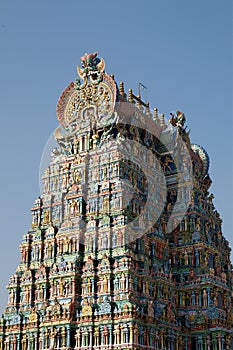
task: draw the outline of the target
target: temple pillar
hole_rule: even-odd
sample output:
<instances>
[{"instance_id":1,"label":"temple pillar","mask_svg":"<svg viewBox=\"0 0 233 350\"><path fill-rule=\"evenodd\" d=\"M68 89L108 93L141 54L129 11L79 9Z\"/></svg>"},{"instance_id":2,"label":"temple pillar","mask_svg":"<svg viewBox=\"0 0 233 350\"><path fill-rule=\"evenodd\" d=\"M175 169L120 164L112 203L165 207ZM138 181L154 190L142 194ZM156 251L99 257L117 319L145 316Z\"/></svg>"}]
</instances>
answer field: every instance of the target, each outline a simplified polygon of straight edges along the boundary
<instances>
[{"instance_id":1,"label":"temple pillar","mask_svg":"<svg viewBox=\"0 0 233 350\"><path fill-rule=\"evenodd\" d=\"M130 289L129 288L129 277L130 276L126 275L126 290Z\"/></svg>"},{"instance_id":2,"label":"temple pillar","mask_svg":"<svg viewBox=\"0 0 233 350\"><path fill-rule=\"evenodd\" d=\"M46 327L44 335L44 341L43 348L47 349L48 347L48 330Z\"/></svg>"},{"instance_id":3,"label":"temple pillar","mask_svg":"<svg viewBox=\"0 0 233 350\"><path fill-rule=\"evenodd\" d=\"M76 338L76 343L75 348L80 348L81 344L81 332L79 327L76 331L75 340Z\"/></svg>"},{"instance_id":4,"label":"temple pillar","mask_svg":"<svg viewBox=\"0 0 233 350\"><path fill-rule=\"evenodd\" d=\"M175 339L173 335L171 343L172 350L175 350ZM182 343L182 350L183 348L183 341Z\"/></svg>"},{"instance_id":5,"label":"temple pillar","mask_svg":"<svg viewBox=\"0 0 233 350\"><path fill-rule=\"evenodd\" d=\"M199 296L198 300L199 298L198 302L199 301L198 305L201 306L202 306L202 293L203 292L199 291Z\"/></svg>"},{"instance_id":6,"label":"temple pillar","mask_svg":"<svg viewBox=\"0 0 233 350\"><path fill-rule=\"evenodd\" d=\"M28 338L26 334L22 337L22 348L23 350L27 350L28 348L28 343L27 345L28 341Z\"/></svg>"},{"instance_id":7,"label":"temple pillar","mask_svg":"<svg viewBox=\"0 0 233 350\"><path fill-rule=\"evenodd\" d=\"M83 151L84 149L84 137L82 136L81 135L79 144L80 146L80 151Z\"/></svg>"},{"instance_id":8,"label":"temple pillar","mask_svg":"<svg viewBox=\"0 0 233 350\"><path fill-rule=\"evenodd\" d=\"M218 350L222 350L222 345L221 338L221 334L218 334L217 337L218 346Z\"/></svg>"},{"instance_id":9,"label":"temple pillar","mask_svg":"<svg viewBox=\"0 0 233 350\"><path fill-rule=\"evenodd\" d=\"M151 327L149 334L149 346L152 347L154 346L154 339L153 330Z\"/></svg>"},{"instance_id":10,"label":"temple pillar","mask_svg":"<svg viewBox=\"0 0 233 350\"><path fill-rule=\"evenodd\" d=\"M20 350L20 334L17 334L16 336L17 350ZM1 350L1 345L0 348Z\"/></svg>"},{"instance_id":11,"label":"temple pillar","mask_svg":"<svg viewBox=\"0 0 233 350\"><path fill-rule=\"evenodd\" d=\"M112 331L112 325L109 325L109 345L112 345L113 344Z\"/></svg>"},{"instance_id":12,"label":"temple pillar","mask_svg":"<svg viewBox=\"0 0 233 350\"><path fill-rule=\"evenodd\" d=\"M216 336L214 333L212 336L212 342L213 350L217 350L217 341Z\"/></svg>"},{"instance_id":13,"label":"temple pillar","mask_svg":"<svg viewBox=\"0 0 233 350\"><path fill-rule=\"evenodd\" d=\"M206 345L207 343L207 350L210 350L211 343L210 336L207 336Z\"/></svg>"},{"instance_id":14,"label":"temple pillar","mask_svg":"<svg viewBox=\"0 0 233 350\"><path fill-rule=\"evenodd\" d=\"M203 350L203 343L202 336L198 336L197 338L198 350Z\"/></svg>"},{"instance_id":15,"label":"temple pillar","mask_svg":"<svg viewBox=\"0 0 233 350\"><path fill-rule=\"evenodd\" d=\"M0 339L0 350L3 350L4 342L3 336L1 336Z\"/></svg>"},{"instance_id":16,"label":"temple pillar","mask_svg":"<svg viewBox=\"0 0 233 350\"><path fill-rule=\"evenodd\" d=\"M179 305L182 305L182 292L179 292Z\"/></svg>"},{"instance_id":17,"label":"temple pillar","mask_svg":"<svg viewBox=\"0 0 233 350\"><path fill-rule=\"evenodd\" d=\"M109 275L107 279L108 281L108 293L111 293L111 279Z\"/></svg>"},{"instance_id":18,"label":"temple pillar","mask_svg":"<svg viewBox=\"0 0 233 350\"><path fill-rule=\"evenodd\" d=\"M89 336L88 329L86 328L83 334L84 340L84 344L86 348L89 344Z\"/></svg>"},{"instance_id":19,"label":"temple pillar","mask_svg":"<svg viewBox=\"0 0 233 350\"><path fill-rule=\"evenodd\" d=\"M120 335L121 343L122 345L124 342L124 325L122 324L120 325L121 333L121 337Z\"/></svg>"},{"instance_id":20,"label":"temple pillar","mask_svg":"<svg viewBox=\"0 0 233 350\"><path fill-rule=\"evenodd\" d=\"M41 332L39 338L39 345L38 349L41 350L42 350L43 346L43 332Z\"/></svg>"},{"instance_id":21,"label":"temple pillar","mask_svg":"<svg viewBox=\"0 0 233 350\"><path fill-rule=\"evenodd\" d=\"M133 326L131 323L129 326L130 331L129 342L131 345L133 342Z\"/></svg>"},{"instance_id":22,"label":"temple pillar","mask_svg":"<svg viewBox=\"0 0 233 350\"><path fill-rule=\"evenodd\" d=\"M12 340L12 347L11 345L12 350L16 350L17 344L17 340L15 335L13 335Z\"/></svg>"},{"instance_id":23,"label":"temple pillar","mask_svg":"<svg viewBox=\"0 0 233 350\"><path fill-rule=\"evenodd\" d=\"M225 348L225 337L223 333L221 338L222 346L222 350L226 349Z\"/></svg>"},{"instance_id":24,"label":"temple pillar","mask_svg":"<svg viewBox=\"0 0 233 350\"><path fill-rule=\"evenodd\" d=\"M182 305L185 306L185 292L182 292Z\"/></svg>"},{"instance_id":25,"label":"temple pillar","mask_svg":"<svg viewBox=\"0 0 233 350\"><path fill-rule=\"evenodd\" d=\"M207 290L207 296L208 304L209 306L211 301L210 294L210 290L208 286L206 290Z\"/></svg>"},{"instance_id":26,"label":"temple pillar","mask_svg":"<svg viewBox=\"0 0 233 350\"><path fill-rule=\"evenodd\" d=\"M89 329L89 346L92 347L93 345L93 330L91 326Z\"/></svg>"},{"instance_id":27,"label":"temple pillar","mask_svg":"<svg viewBox=\"0 0 233 350\"><path fill-rule=\"evenodd\" d=\"M161 349L165 348L164 347L164 331L161 331L160 333L160 337Z\"/></svg>"},{"instance_id":28,"label":"temple pillar","mask_svg":"<svg viewBox=\"0 0 233 350\"><path fill-rule=\"evenodd\" d=\"M84 330L82 327L81 332L81 339L80 344L81 342L81 347L82 349L85 345L85 343Z\"/></svg>"},{"instance_id":29,"label":"temple pillar","mask_svg":"<svg viewBox=\"0 0 233 350\"><path fill-rule=\"evenodd\" d=\"M75 286L76 288L75 283L75 278L72 278L71 283L71 293L74 297L75 293L75 288L76 290Z\"/></svg>"},{"instance_id":30,"label":"temple pillar","mask_svg":"<svg viewBox=\"0 0 233 350\"><path fill-rule=\"evenodd\" d=\"M46 294L47 290L46 285L43 285L43 300L46 300Z\"/></svg>"},{"instance_id":31,"label":"temple pillar","mask_svg":"<svg viewBox=\"0 0 233 350\"><path fill-rule=\"evenodd\" d=\"M66 329L63 325L61 333L62 341L62 347L66 347Z\"/></svg>"},{"instance_id":32,"label":"temple pillar","mask_svg":"<svg viewBox=\"0 0 233 350\"><path fill-rule=\"evenodd\" d=\"M67 329L66 335L67 333L66 345L69 349L70 345L70 327L68 324Z\"/></svg>"},{"instance_id":33,"label":"temple pillar","mask_svg":"<svg viewBox=\"0 0 233 350\"><path fill-rule=\"evenodd\" d=\"M172 350L171 347L171 340L170 335L167 339L167 344L168 350Z\"/></svg>"},{"instance_id":34,"label":"temple pillar","mask_svg":"<svg viewBox=\"0 0 233 350\"><path fill-rule=\"evenodd\" d=\"M200 264L199 252L196 248L195 252L195 256L196 266L199 266Z\"/></svg>"},{"instance_id":35,"label":"temple pillar","mask_svg":"<svg viewBox=\"0 0 233 350\"><path fill-rule=\"evenodd\" d=\"M34 349L37 350L38 348L39 341L39 337L38 333L35 333L34 336Z\"/></svg>"},{"instance_id":36,"label":"temple pillar","mask_svg":"<svg viewBox=\"0 0 233 350\"><path fill-rule=\"evenodd\" d=\"M207 350L207 341L206 336L204 336L203 341L203 350Z\"/></svg>"},{"instance_id":37,"label":"temple pillar","mask_svg":"<svg viewBox=\"0 0 233 350\"><path fill-rule=\"evenodd\" d=\"M9 339L6 339L4 342L4 350L9 350ZM26 350L26 343L24 346L24 342L23 345L24 347L21 348L24 350Z\"/></svg>"},{"instance_id":38,"label":"temple pillar","mask_svg":"<svg viewBox=\"0 0 233 350\"><path fill-rule=\"evenodd\" d=\"M184 339L185 345L185 350L188 350L188 337L185 337L185 341ZM176 349L179 350L179 349L180 348Z\"/></svg>"},{"instance_id":39,"label":"temple pillar","mask_svg":"<svg viewBox=\"0 0 233 350\"><path fill-rule=\"evenodd\" d=\"M191 338L189 338L188 341L188 350L191 350L192 346Z\"/></svg>"},{"instance_id":40,"label":"temple pillar","mask_svg":"<svg viewBox=\"0 0 233 350\"><path fill-rule=\"evenodd\" d=\"M116 335L115 344L119 344L120 342L120 327L118 324L116 330Z\"/></svg>"}]
</instances>

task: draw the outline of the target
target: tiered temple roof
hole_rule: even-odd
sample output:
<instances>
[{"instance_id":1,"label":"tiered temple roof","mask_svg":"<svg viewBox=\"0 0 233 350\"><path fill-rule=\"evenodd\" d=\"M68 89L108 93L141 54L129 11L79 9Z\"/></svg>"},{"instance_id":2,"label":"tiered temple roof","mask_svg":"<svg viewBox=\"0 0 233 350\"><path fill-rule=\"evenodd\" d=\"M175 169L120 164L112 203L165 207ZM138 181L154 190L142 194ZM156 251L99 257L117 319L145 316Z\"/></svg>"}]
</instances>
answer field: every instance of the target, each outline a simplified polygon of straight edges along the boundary
<instances>
[{"instance_id":1,"label":"tiered temple roof","mask_svg":"<svg viewBox=\"0 0 233 350\"><path fill-rule=\"evenodd\" d=\"M78 69L79 78L65 89L57 103L57 114L60 126L55 133L58 146L52 150L50 163L43 174L43 192L32 207L32 224L28 232L24 235L20 246L21 260L7 287L9 292L8 304L0 321L0 350L96 349L224 350L232 349L233 314L232 291L233 278L229 245L222 233L220 216L213 204L213 196L210 191L209 156L203 148L191 143L189 132L185 126L186 118L183 112L172 113L168 123L162 113L159 117L157 107L151 112L149 105L131 90L126 95L122 81L118 86L114 78L105 72L105 62L94 54L84 54L81 59L82 65Z\"/></svg>"}]
</instances>

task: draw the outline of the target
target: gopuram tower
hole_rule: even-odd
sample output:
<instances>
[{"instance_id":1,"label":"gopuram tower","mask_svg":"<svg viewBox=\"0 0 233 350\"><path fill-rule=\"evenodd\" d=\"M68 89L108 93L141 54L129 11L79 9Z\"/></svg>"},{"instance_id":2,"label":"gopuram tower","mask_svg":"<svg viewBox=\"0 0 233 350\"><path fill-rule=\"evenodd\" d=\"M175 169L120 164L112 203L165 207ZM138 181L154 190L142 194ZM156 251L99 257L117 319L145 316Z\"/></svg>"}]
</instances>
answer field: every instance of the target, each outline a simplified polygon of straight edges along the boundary
<instances>
[{"instance_id":1,"label":"gopuram tower","mask_svg":"<svg viewBox=\"0 0 233 350\"><path fill-rule=\"evenodd\" d=\"M50 163L43 175L43 191L32 207L32 226L24 236L20 246L21 260L7 287L9 294L8 303L0 321L0 350L46 350L50 349L101 350L229 350L233 349L232 335L233 329L233 279L229 245L221 230L221 219L213 203L213 195L209 192L211 180L208 174L209 164L208 154L202 147L192 144L185 123L185 114L179 111L171 115L170 121L166 122L163 113L159 116L156 107L151 114L149 103L143 102L140 95L134 95L131 89L126 95L123 82L117 85L113 77L105 73L105 62L94 54L84 54L78 69L79 79L69 84L58 101L57 114L60 126L55 133L57 147L52 150Z\"/></svg>"}]
</instances>

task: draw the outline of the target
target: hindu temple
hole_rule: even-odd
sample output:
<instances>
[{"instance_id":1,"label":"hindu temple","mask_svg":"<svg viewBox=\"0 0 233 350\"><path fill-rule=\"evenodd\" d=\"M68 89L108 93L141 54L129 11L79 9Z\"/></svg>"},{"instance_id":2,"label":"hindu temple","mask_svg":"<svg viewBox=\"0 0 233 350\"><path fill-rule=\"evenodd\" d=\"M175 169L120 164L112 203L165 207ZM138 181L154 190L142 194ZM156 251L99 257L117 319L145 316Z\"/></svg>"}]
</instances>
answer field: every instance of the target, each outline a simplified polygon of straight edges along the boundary
<instances>
[{"instance_id":1,"label":"hindu temple","mask_svg":"<svg viewBox=\"0 0 233 350\"><path fill-rule=\"evenodd\" d=\"M208 154L202 147L191 142L185 114L180 111L172 112L168 122L156 107L151 110L148 102L143 101L140 91L136 94L130 89L126 94L123 82L117 83L114 76L105 72L105 61L96 53L81 56L81 64L77 69L79 77L62 92L57 105L57 114L59 125L54 134L58 146L51 150L50 161L42 177L43 187L41 195L35 201L31 209L32 219L31 227L24 235L20 246L21 258L14 275L10 277L7 287L9 295L7 304L0 321L0 350L46 350L50 349L95 350L233 350L233 276L230 254L231 250L221 228L222 220L213 203L213 195L210 190L212 182L208 172L210 162Z\"/></svg>"}]
</instances>

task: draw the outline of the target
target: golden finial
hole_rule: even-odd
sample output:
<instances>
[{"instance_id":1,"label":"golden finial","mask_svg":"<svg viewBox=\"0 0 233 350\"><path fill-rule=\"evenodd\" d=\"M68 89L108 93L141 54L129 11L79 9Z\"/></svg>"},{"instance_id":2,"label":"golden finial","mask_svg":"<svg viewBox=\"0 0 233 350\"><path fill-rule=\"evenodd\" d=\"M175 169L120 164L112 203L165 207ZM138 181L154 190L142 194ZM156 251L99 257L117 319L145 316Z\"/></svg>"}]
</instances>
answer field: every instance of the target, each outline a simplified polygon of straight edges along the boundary
<instances>
[{"instance_id":1,"label":"golden finial","mask_svg":"<svg viewBox=\"0 0 233 350\"><path fill-rule=\"evenodd\" d=\"M128 96L128 100L130 103L134 103L132 89L129 89Z\"/></svg>"},{"instance_id":2,"label":"golden finial","mask_svg":"<svg viewBox=\"0 0 233 350\"><path fill-rule=\"evenodd\" d=\"M163 128L165 125L165 119L164 114L161 114L160 117L161 117L160 124Z\"/></svg>"},{"instance_id":3,"label":"golden finial","mask_svg":"<svg viewBox=\"0 0 233 350\"><path fill-rule=\"evenodd\" d=\"M137 99L136 106L140 109L142 105L141 102L141 98L139 94L137 97Z\"/></svg>"},{"instance_id":4,"label":"golden finial","mask_svg":"<svg viewBox=\"0 0 233 350\"><path fill-rule=\"evenodd\" d=\"M146 114L152 116L152 114L149 107L149 102L147 101L145 102L146 108Z\"/></svg>"},{"instance_id":5,"label":"golden finial","mask_svg":"<svg viewBox=\"0 0 233 350\"><path fill-rule=\"evenodd\" d=\"M126 94L124 90L124 82L120 82L120 86L119 91L120 95L125 98L126 96Z\"/></svg>"},{"instance_id":6,"label":"golden finial","mask_svg":"<svg viewBox=\"0 0 233 350\"><path fill-rule=\"evenodd\" d=\"M153 118L157 123L159 120L158 115L158 111L156 107L154 109L154 114Z\"/></svg>"}]
</instances>

